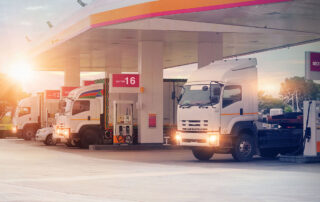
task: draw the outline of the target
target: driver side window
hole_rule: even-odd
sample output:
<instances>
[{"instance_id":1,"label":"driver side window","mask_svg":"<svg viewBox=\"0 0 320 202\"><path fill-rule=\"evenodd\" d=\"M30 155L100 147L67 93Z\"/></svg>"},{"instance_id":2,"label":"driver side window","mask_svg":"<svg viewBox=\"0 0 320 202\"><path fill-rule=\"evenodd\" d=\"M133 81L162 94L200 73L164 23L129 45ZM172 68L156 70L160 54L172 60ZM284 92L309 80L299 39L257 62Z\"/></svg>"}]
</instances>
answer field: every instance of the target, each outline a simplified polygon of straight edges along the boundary
<instances>
[{"instance_id":1,"label":"driver side window","mask_svg":"<svg viewBox=\"0 0 320 202\"><path fill-rule=\"evenodd\" d=\"M79 101L75 101L73 105L72 114L73 115L83 112L91 110L90 109L90 101L86 100L83 100Z\"/></svg>"},{"instance_id":2,"label":"driver side window","mask_svg":"<svg viewBox=\"0 0 320 202\"><path fill-rule=\"evenodd\" d=\"M19 117L30 114L31 112L31 108L29 107L21 107L19 111L18 117L19 115Z\"/></svg>"},{"instance_id":3,"label":"driver side window","mask_svg":"<svg viewBox=\"0 0 320 202\"><path fill-rule=\"evenodd\" d=\"M225 86L223 94L223 100L222 107L224 108L232 104L242 100L242 91L241 86L237 85L228 85L230 86Z\"/></svg>"}]
</instances>

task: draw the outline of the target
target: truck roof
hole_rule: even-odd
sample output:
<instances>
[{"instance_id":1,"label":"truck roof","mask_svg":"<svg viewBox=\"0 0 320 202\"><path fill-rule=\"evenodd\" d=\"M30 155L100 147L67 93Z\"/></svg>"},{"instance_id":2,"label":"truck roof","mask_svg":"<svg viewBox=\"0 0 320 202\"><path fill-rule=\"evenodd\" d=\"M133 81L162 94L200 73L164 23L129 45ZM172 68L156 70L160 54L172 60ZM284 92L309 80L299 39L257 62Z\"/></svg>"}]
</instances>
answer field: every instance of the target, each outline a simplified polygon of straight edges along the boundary
<instances>
[{"instance_id":1,"label":"truck roof","mask_svg":"<svg viewBox=\"0 0 320 202\"><path fill-rule=\"evenodd\" d=\"M99 97L100 94L103 89L103 84L101 83L97 83L99 84L94 84L87 86L80 87L73 90L69 92L68 98L75 99L77 99L82 96L84 98L92 98Z\"/></svg>"},{"instance_id":2,"label":"truck roof","mask_svg":"<svg viewBox=\"0 0 320 202\"><path fill-rule=\"evenodd\" d=\"M207 82L212 81L216 81L220 82L225 83L229 81L236 76L239 78L240 77L244 76L247 71L252 71L253 69L256 71L257 60L254 58L245 58L241 59L237 59L225 60L217 61L213 62L208 65L197 70L192 73L188 80L188 83L192 82L207 81ZM238 71L240 72L236 75L235 76L235 72L239 72Z\"/></svg>"}]
</instances>

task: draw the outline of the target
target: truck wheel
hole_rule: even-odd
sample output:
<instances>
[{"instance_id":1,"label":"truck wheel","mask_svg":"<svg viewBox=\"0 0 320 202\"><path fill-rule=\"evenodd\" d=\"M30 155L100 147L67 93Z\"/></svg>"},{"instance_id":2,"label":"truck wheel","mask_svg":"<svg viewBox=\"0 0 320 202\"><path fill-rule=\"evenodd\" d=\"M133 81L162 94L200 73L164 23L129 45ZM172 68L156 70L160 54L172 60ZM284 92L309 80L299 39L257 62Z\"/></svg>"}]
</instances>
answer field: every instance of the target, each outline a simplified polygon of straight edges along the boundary
<instances>
[{"instance_id":1,"label":"truck wheel","mask_svg":"<svg viewBox=\"0 0 320 202\"><path fill-rule=\"evenodd\" d=\"M278 151L274 149L260 149L260 156L264 158L275 158L279 155L279 151Z\"/></svg>"},{"instance_id":2,"label":"truck wheel","mask_svg":"<svg viewBox=\"0 0 320 202\"><path fill-rule=\"evenodd\" d=\"M193 147L192 152L195 158L201 161L207 161L211 159L214 153L213 149L209 148L194 148Z\"/></svg>"},{"instance_id":3,"label":"truck wheel","mask_svg":"<svg viewBox=\"0 0 320 202\"><path fill-rule=\"evenodd\" d=\"M44 143L49 146L51 145L55 145L56 143L53 139L52 134L49 134L46 139Z\"/></svg>"},{"instance_id":4,"label":"truck wheel","mask_svg":"<svg viewBox=\"0 0 320 202\"><path fill-rule=\"evenodd\" d=\"M74 147L74 146L71 141L72 140L66 140L68 141L64 144L68 147Z\"/></svg>"},{"instance_id":5,"label":"truck wheel","mask_svg":"<svg viewBox=\"0 0 320 202\"><path fill-rule=\"evenodd\" d=\"M236 139L232 153L233 158L237 161L243 162L250 161L252 158L255 152L255 148L254 141L253 137L247 134L243 134Z\"/></svg>"},{"instance_id":6,"label":"truck wheel","mask_svg":"<svg viewBox=\"0 0 320 202\"><path fill-rule=\"evenodd\" d=\"M31 127L27 127L23 132L23 139L28 140L30 140L35 137L35 130Z\"/></svg>"},{"instance_id":7,"label":"truck wheel","mask_svg":"<svg viewBox=\"0 0 320 202\"><path fill-rule=\"evenodd\" d=\"M87 129L81 134L80 141L80 148L85 148L85 149L89 148L89 144L90 145L100 144L101 140L100 142L99 132L97 130L91 129Z\"/></svg>"}]
</instances>

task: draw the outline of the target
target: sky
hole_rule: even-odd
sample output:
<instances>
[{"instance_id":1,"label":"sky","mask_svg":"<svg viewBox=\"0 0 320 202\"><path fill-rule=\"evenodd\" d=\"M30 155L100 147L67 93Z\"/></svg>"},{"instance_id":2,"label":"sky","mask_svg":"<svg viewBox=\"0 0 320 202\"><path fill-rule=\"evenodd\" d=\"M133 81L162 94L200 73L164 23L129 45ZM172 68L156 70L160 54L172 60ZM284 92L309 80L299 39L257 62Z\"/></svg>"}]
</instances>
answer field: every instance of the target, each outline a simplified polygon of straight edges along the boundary
<instances>
[{"instance_id":1,"label":"sky","mask_svg":"<svg viewBox=\"0 0 320 202\"><path fill-rule=\"evenodd\" d=\"M75 0L0 0L0 72L8 73L9 69L4 61L14 52L22 51L28 44L28 40L35 40L46 34L50 29L46 22L50 21L53 26L57 26L59 22L66 18L73 13L82 8ZM271 95L278 96L280 84L285 78L296 76L304 76L304 57L305 51L313 51L320 52L320 42L265 52L246 56L244 57L256 57L258 62L258 77L259 89ZM62 86L64 81L63 72L33 72L28 80L22 82L23 89L27 92L38 92L47 89L57 89ZM197 64L190 65L164 70L164 78L187 78L193 71L197 69ZM105 73L90 72L81 72L81 80L87 80L103 78ZM96 0L82 0L88 4ZM27 73L21 72L21 77L24 77Z\"/></svg>"}]
</instances>

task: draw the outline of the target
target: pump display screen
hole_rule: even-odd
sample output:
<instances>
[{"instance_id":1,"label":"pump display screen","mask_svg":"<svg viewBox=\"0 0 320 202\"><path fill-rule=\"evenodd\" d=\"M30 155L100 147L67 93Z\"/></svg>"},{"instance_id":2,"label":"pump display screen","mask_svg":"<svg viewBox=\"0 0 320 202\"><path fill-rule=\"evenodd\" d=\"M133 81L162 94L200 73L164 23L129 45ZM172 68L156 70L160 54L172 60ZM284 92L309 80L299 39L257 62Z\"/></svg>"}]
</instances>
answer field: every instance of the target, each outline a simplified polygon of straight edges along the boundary
<instances>
[{"instance_id":1,"label":"pump display screen","mask_svg":"<svg viewBox=\"0 0 320 202\"><path fill-rule=\"evenodd\" d=\"M208 84L199 84L195 85L185 85L184 88L181 99L179 103L180 106L194 106L199 105L197 106L206 105L214 105L218 103L219 103L220 97L220 88L221 88L219 84L211 84L211 86Z\"/></svg>"}]
</instances>

